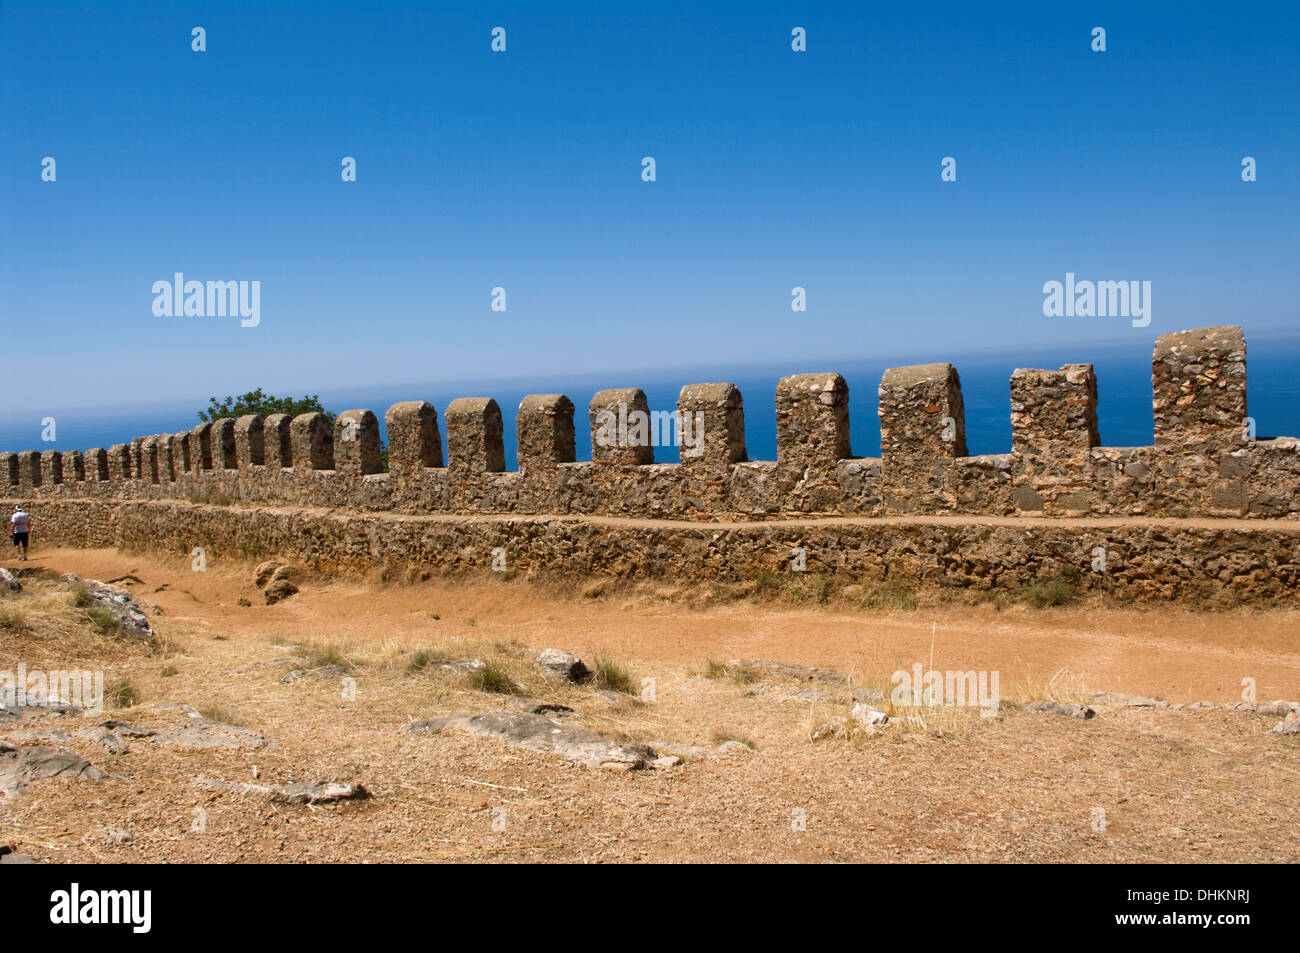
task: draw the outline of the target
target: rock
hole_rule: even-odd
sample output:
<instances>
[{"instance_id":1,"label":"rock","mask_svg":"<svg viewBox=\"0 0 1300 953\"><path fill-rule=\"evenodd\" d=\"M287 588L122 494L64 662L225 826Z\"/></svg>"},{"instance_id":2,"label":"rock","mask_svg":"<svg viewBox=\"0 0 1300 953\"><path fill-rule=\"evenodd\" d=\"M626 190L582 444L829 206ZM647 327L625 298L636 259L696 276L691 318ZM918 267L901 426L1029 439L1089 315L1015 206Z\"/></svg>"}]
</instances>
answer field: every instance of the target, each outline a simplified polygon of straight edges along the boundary
<instances>
[{"instance_id":1,"label":"rock","mask_svg":"<svg viewBox=\"0 0 1300 953\"><path fill-rule=\"evenodd\" d=\"M466 674L484 669L487 665L482 660L475 658L468 658L441 665L442 670L452 672Z\"/></svg>"},{"instance_id":2,"label":"rock","mask_svg":"<svg viewBox=\"0 0 1300 953\"><path fill-rule=\"evenodd\" d=\"M242 607L251 607L252 603L247 597L241 597L237 600L237 604Z\"/></svg>"},{"instance_id":3,"label":"rock","mask_svg":"<svg viewBox=\"0 0 1300 953\"><path fill-rule=\"evenodd\" d=\"M889 716L885 713L877 710L863 702L855 702L851 707L849 716L836 716L816 726L810 733L810 740L817 741L831 737L849 736L856 734L871 736L880 734L890 722Z\"/></svg>"},{"instance_id":4,"label":"rock","mask_svg":"<svg viewBox=\"0 0 1300 953\"><path fill-rule=\"evenodd\" d=\"M1126 707L1144 707L1165 708L1169 707L1167 702L1159 699L1122 693L1100 692L1094 695L1094 702L1098 704Z\"/></svg>"},{"instance_id":5,"label":"rock","mask_svg":"<svg viewBox=\"0 0 1300 953\"><path fill-rule=\"evenodd\" d=\"M231 791L244 795L265 797L276 803L301 804L321 804L347 800L364 800L372 796L363 785L337 782L296 782L286 785L267 786L200 777L193 782L198 786L208 790Z\"/></svg>"},{"instance_id":6,"label":"rock","mask_svg":"<svg viewBox=\"0 0 1300 953\"><path fill-rule=\"evenodd\" d=\"M551 753L595 767L611 764L628 765L628 770L650 768L655 753L646 746L623 746L608 740L588 729L535 714L498 709L483 713L413 721L401 729L409 733L437 733L447 729L463 730L472 734L497 737L512 745L540 752Z\"/></svg>"},{"instance_id":7,"label":"rock","mask_svg":"<svg viewBox=\"0 0 1300 953\"><path fill-rule=\"evenodd\" d=\"M10 727L15 724L37 719L51 715L74 715L80 713L80 709L72 706L59 703L38 705L7 706L0 705L0 728Z\"/></svg>"},{"instance_id":8,"label":"rock","mask_svg":"<svg viewBox=\"0 0 1300 953\"><path fill-rule=\"evenodd\" d=\"M640 700L621 692L606 689L602 689L593 692L591 696L592 700L608 705L610 708L621 711L640 704Z\"/></svg>"},{"instance_id":9,"label":"rock","mask_svg":"<svg viewBox=\"0 0 1300 953\"><path fill-rule=\"evenodd\" d=\"M132 842L133 836L122 827L111 826L106 831L107 839L112 843L122 845Z\"/></svg>"},{"instance_id":10,"label":"rock","mask_svg":"<svg viewBox=\"0 0 1300 953\"><path fill-rule=\"evenodd\" d=\"M887 724L890 720L888 715L872 707L864 702L859 701L852 704L850 711L850 717L864 728L878 730Z\"/></svg>"},{"instance_id":11,"label":"rock","mask_svg":"<svg viewBox=\"0 0 1300 953\"><path fill-rule=\"evenodd\" d=\"M188 717L197 719L202 717L200 712L187 703L172 701L170 702L158 702L151 705L150 707L155 709L167 711L175 710Z\"/></svg>"},{"instance_id":12,"label":"rock","mask_svg":"<svg viewBox=\"0 0 1300 953\"><path fill-rule=\"evenodd\" d=\"M158 736L159 733L151 729L144 728L122 721L110 719L101 723L101 727L109 729L123 737L134 738L148 738Z\"/></svg>"},{"instance_id":13,"label":"rock","mask_svg":"<svg viewBox=\"0 0 1300 953\"><path fill-rule=\"evenodd\" d=\"M537 662L552 674L574 683L581 683L590 677L591 673L589 669L578 656L558 649L547 648L538 655Z\"/></svg>"},{"instance_id":14,"label":"rock","mask_svg":"<svg viewBox=\"0 0 1300 953\"><path fill-rule=\"evenodd\" d=\"M262 563L257 566L254 572L254 583L259 589L265 587L272 578L276 571L282 567L283 563L274 560L270 560Z\"/></svg>"},{"instance_id":15,"label":"rock","mask_svg":"<svg viewBox=\"0 0 1300 953\"><path fill-rule=\"evenodd\" d=\"M1294 735L1300 733L1300 711L1292 710L1287 713L1286 717L1271 730L1271 733L1287 735Z\"/></svg>"},{"instance_id":16,"label":"rock","mask_svg":"<svg viewBox=\"0 0 1300 953\"><path fill-rule=\"evenodd\" d=\"M286 579L282 579L271 582L266 588L264 594L266 605L273 605L299 592L298 588Z\"/></svg>"},{"instance_id":17,"label":"rock","mask_svg":"<svg viewBox=\"0 0 1300 953\"><path fill-rule=\"evenodd\" d=\"M281 680L284 684L311 677L340 677L349 673L350 669L344 666L336 664L331 664L310 670L295 669L286 674Z\"/></svg>"},{"instance_id":18,"label":"rock","mask_svg":"<svg viewBox=\"0 0 1300 953\"><path fill-rule=\"evenodd\" d=\"M26 855L16 853L12 847L7 845L0 845L0 864L33 864L37 861Z\"/></svg>"},{"instance_id":19,"label":"rock","mask_svg":"<svg viewBox=\"0 0 1300 953\"><path fill-rule=\"evenodd\" d=\"M187 718L170 736L159 735L158 740L167 743L175 743L185 747L198 749L223 748L258 750L268 747L271 743L260 733L247 729L209 720L186 704Z\"/></svg>"},{"instance_id":20,"label":"rock","mask_svg":"<svg viewBox=\"0 0 1300 953\"><path fill-rule=\"evenodd\" d=\"M23 587L14 574L9 569L0 568L0 582L7 586L10 591L15 592L21 592Z\"/></svg>"},{"instance_id":21,"label":"rock","mask_svg":"<svg viewBox=\"0 0 1300 953\"><path fill-rule=\"evenodd\" d=\"M102 726L94 726L76 731L76 736L87 738L94 741L102 747L110 754L117 754L125 750L127 746L123 737L111 730Z\"/></svg>"},{"instance_id":22,"label":"rock","mask_svg":"<svg viewBox=\"0 0 1300 953\"><path fill-rule=\"evenodd\" d=\"M26 788L27 781L51 778L72 778L82 780L101 780L109 776L73 752L61 747L37 746L20 748L0 742L0 794L11 797L21 794Z\"/></svg>"},{"instance_id":23,"label":"rock","mask_svg":"<svg viewBox=\"0 0 1300 953\"><path fill-rule=\"evenodd\" d=\"M126 590L92 580L86 580L83 593L90 601L91 607L105 609L114 617L124 634L130 637L145 640L152 640L155 636L153 630L145 614L134 597Z\"/></svg>"},{"instance_id":24,"label":"rock","mask_svg":"<svg viewBox=\"0 0 1300 953\"><path fill-rule=\"evenodd\" d=\"M1092 707L1069 703L1042 700L1033 702L1026 706L1029 710L1056 714L1079 719L1090 719L1096 715L1096 711Z\"/></svg>"},{"instance_id":25,"label":"rock","mask_svg":"<svg viewBox=\"0 0 1300 953\"><path fill-rule=\"evenodd\" d=\"M1257 704L1255 711L1259 714L1285 718L1291 712L1300 709L1300 703L1279 700L1271 702Z\"/></svg>"},{"instance_id":26,"label":"rock","mask_svg":"<svg viewBox=\"0 0 1300 953\"><path fill-rule=\"evenodd\" d=\"M372 796L363 785L335 782L298 782L274 789L272 799L295 804L315 804L330 803L345 800L364 800Z\"/></svg>"},{"instance_id":27,"label":"rock","mask_svg":"<svg viewBox=\"0 0 1300 953\"><path fill-rule=\"evenodd\" d=\"M718 752L725 754L753 753L753 749L748 745L737 740L728 740L717 747Z\"/></svg>"},{"instance_id":28,"label":"rock","mask_svg":"<svg viewBox=\"0 0 1300 953\"><path fill-rule=\"evenodd\" d=\"M280 565L275 570L271 576L269 582L274 583L283 581L292 582L300 577L300 575L297 569L288 565Z\"/></svg>"},{"instance_id":29,"label":"rock","mask_svg":"<svg viewBox=\"0 0 1300 953\"><path fill-rule=\"evenodd\" d=\"M656 758L651 762L652 766L657 769L665 769L678 766L682 763L682 759L675 755L665 755Z\"/></svg>"},{"instance_id":30,"label":"rock","mask_svg":"<svg viewBox=\"0 0 1300 953\"><path fill-rule=\"evenodd\" d=\"M682 761L703 759L713 754L712 749L697 745L688 745L676 742L658 740L647 742L655 751L677 756Z\"/></svg>"},{"instance_id":31,"label":"rock","mask_svg":"<svg viewBox=\"0 0 1300 953\"><path fill-rule=\"evenodd\" d=\"M35 743L36 742L50 744L63 744L71 742L71 736L61 728L53 727L39 727L35 728L10 731L7 736L8 740L19 745Z\"/></svg>"}]
</instances>

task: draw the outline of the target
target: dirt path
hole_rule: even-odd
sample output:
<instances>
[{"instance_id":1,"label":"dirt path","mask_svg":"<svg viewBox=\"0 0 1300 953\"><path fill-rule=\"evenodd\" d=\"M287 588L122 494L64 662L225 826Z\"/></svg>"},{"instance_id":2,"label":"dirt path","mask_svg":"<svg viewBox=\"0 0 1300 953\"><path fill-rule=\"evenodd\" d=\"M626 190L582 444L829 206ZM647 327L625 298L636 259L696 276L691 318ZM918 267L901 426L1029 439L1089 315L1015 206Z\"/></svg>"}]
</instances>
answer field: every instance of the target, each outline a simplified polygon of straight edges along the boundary
<instances>
[{"instance_id":1,"label":"dirt path","mask_svg":"<svg viewBox=\"0 0 1300 953\"><path fill-rule=\"evenodd\" d=\"M42 553L30 562L102 580L141 571L150 587L168 586L163 592L148 594L170 617L212 628L225 626L266 637L298 637L306 627L328 636L362 641L428 635L430 611L457 627L473 618L476 634L539 647L559 645L687 665L738 657L761 657L839 668L877 676L920 661L939 669L1001 670L1004 690L1014 682L1039 687L1063 670L1090 689L1155 695L1173 702L1213 701L1220 704L1241 699L1242 678L1254 678L1259 699L1300 698L1300 609L1240 610L1212 613L1157 607L1134 610L995 608L958 606L879 614L799 606L726 604L703 610L688 609L666 589L663 600L642 595L594 601L516 582L500 583L489 577L458 584L439 579L412 586L369 587L358 580L306 585L299 597L267 608L250 580L250 563L192 572L189 559L60 548ZM254 603L250 609L237 605L240 596Z\"/></svg>"}]
</instances>

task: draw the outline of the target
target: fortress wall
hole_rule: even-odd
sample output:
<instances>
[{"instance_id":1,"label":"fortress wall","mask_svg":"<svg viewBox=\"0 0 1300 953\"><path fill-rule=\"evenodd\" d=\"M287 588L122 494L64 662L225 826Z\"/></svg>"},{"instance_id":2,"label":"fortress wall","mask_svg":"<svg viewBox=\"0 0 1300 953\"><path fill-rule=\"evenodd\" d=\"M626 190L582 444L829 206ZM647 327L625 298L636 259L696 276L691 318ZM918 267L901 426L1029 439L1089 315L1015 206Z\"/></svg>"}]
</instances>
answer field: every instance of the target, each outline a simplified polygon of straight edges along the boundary
<instances>
[{"instance_id":1,"label":"fortress wall","mask_svg":"<svg viewBox=\"0 0 1300 953\"><path fill-rule=\"evenodd\" d=\"M386 410L390 469L382 473L377 415L368 409L346 411L331 425L323 414L252 416L203 423L186 433L154 436L87 453L82 472L64 455L26 451L0 457L0 482L23 497L152 500L331 507L416 514L577 514L694 520L763 519L802 515L919 516L953 514L1035 517L1140 515L1263 518L1300 515L1300 456L1295 438L1245 439L1245 341L1238 327L1217 327L1164 335L1156 341L1152 362L1154 445L1145 447L1105 447L1097 430L1098 382L1091 364L1068 364L1056 369L1016 369L1008 384L1013 443L1011 454L968 455L960 377L953 364L939 363L889 369L878 385L882 457L854 458L849 443L848 384L833 372L784 376L776 386L777 460L750 461L745 447L743 395L728 382L687 385L679 396L675 421L650 413L643 390L633 387L602 390L587 404L594 460L575 462L574 402L562 394L530 395L518 407L519 470L505 471L502 410L491 397L459 398L446 407L447 453L445 461L434 407L423 400L399 403ZM681 463L656 463L654 443L674 442L681 442Z\"/></svg>"},{"instance_id":2,"label":"fortress wall","mask_svg":"<svg viewBox=\"0 0 1300 953\"><path fill-rule=\"evenodd\" d=\"M36 546L58 544L160 551L186 557L196 545L205 548L209 566L222 559L289 558L328 571L368 571L378 566L490 575L493 549L505 549L508 570L634 578L752 580L761 574L789 571L792 547L805 549L809 571L907 589L925 585L1014 591L1035 581L1072 571L1078 588L1126 600L1197 599L1219 604L1293 598L1300 579L1300 524L1239 520L1207 524L1175 519L1088 520L1085 524L1042 518L946 518L834 519L700 524L680 521L617 522L586 516L502 516L471 519L445 515L376 514L363 521L340 511L199 505L178 501L48 500L30 504ZM1090 571L1099 549L1106 553L1106 572Z\"/></svg>"}]
</instances>

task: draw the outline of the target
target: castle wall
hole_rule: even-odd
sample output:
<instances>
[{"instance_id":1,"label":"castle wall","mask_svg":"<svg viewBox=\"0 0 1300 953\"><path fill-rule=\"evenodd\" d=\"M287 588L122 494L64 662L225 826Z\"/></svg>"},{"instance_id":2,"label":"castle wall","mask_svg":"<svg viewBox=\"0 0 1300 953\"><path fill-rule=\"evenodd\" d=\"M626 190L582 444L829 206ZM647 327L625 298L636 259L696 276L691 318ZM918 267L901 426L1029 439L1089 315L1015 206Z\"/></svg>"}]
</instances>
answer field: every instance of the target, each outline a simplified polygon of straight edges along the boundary
<instances>
[{"instance_id":1,"label":"castle wall","mask_svg":"<svg viewBox=\"0 0 1300 953\"><path fill-rule=\"evenodd\" d=\"M835 372L784 376L776 386L777 460L750 461L745 448L743 396L732 383L707 383L683 387L673 422L651 414L640 388L601 390L587 404L594 460L575 462L574 402L563 394L531 395L516 410L520 469L505 471L502 410L490 397L459 398L446 407L447 457L444 461L435 408L423 401L400 402L387 410L389 470L381 467L377 417L369 410L346 411L331 425L323 414L251 416L204 423L185 433L143 437L78 457L30 451L0 455L0 484L25 499L176 500L242 505L284 505L416 514L534 514L616 516L688 520L768 520L788 516L986 515L1030 518L1126 516L1275 518L1300 514L1300 456L1295 438L1245 440L1245 342L1239 328L1219 327L1162 335L1152 359L1154 444L1146 447L1106 447L1097 429L1098 382L1091 364L1014 371L1008 383L1013 442L1011 453L969 456L965 443L965 416L958 370L946 362L889 369L878 385L882 457L853 458L849 441L848 386ZM656 463L654 447L675 429L682 463ZM640 429L638 414L654 418Z\"/></svg>"}]
</instances>

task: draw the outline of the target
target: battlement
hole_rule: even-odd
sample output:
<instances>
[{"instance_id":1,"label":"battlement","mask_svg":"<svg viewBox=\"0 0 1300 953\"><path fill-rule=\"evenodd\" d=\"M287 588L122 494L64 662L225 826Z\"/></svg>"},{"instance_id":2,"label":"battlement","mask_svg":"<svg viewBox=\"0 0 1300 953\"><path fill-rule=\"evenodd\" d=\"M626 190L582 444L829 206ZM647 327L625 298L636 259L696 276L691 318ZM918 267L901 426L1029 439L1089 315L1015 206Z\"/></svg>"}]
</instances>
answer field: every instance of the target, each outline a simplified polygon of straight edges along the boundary
<instances>
[{"instance_id":1,"label":"battlement","mask_svg":"<svg viewBox=\"0 0 1300 953\"><path fill-rule=\"evenodd\" d=\"M1162 335L1156 342L1152 363L1154 444L1146 447L1104 447L1097 428L1098 381L1090 363L1014 371L1009 380L1012 450L1009 454L969 456L960 376L953 364L937 363L888 369L878 385L882 457L852 457L849 438L848 384L835 372L788 375L776 385L777 460L748 460L742 394L733 383L704 383L682 387L675 414L649 411L644 392L637 388L601 390L587 403L593 450L591 462L575 461L575 403L563 394L528 395L517 408L518 470L505 470L503 410L489 397L458 398L445 408L446 461L434 406L416 399L387 409L388 469L383 470L378 417L369 409L345 410L333 423L323 414L248 416L203 423L187 432L144 436L108 448L0 454L0 481L12 496L28 498L157 499L342 508L407 513L573 514L691 519L763 519L798 515L1181 516L1276 517L1300 513L1300 455L1295 438L1252 440L1247 433L1245 342L1239 327L1217 327ZM655 462L654 446L680 444L681 463Z\"/></svg>"}]
</instances>

